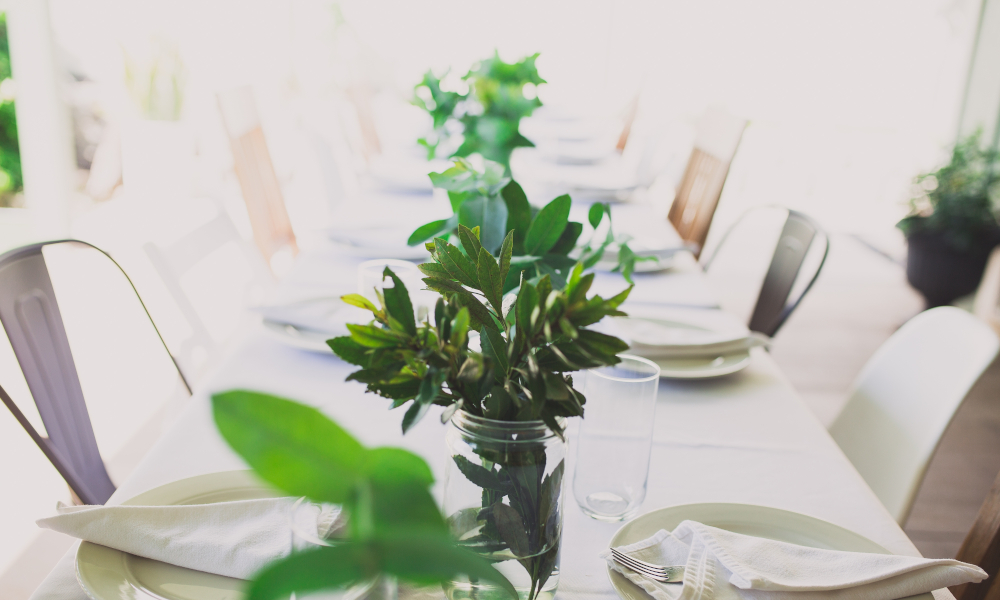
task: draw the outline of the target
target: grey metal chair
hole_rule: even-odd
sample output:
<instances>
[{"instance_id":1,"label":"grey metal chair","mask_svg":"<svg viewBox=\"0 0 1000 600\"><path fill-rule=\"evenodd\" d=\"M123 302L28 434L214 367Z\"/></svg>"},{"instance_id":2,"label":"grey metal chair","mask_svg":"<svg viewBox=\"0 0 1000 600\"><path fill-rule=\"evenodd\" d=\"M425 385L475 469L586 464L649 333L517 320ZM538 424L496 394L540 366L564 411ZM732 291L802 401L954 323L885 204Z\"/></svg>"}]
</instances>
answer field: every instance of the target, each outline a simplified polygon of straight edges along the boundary
<instances>
[{"instance_id":1,"label":"grey metal chair","mask_svg":"<svg viewBox=\"0 0 1000 600\"><path fill-rule=\"evenodd\" d=\"M148 317L149 313L127 275L109 254L88 243L75 240L59 240L33 244L12 250L0 256L0 318L48 435L43 437L29 422L4 389L0 386L0 398L65 480L75 495L85 504L104 504L115 490L100 455L66 332L42 251L45 246L72 243L87 246L107 256L126 277ZM153 324L154 329L189 393L190 387Z\"/></svg>"},{"instance_id":2,"label":"grey metal chair","mask_svg":"<svg viewBox=\"0 0 1000 600\"><path fill-rule=\"evenodd\" d=\"M752 211L764 209L785 211L787 215L748 326L750 330L770 336L774 336L812 287L824 266L830 247L829 237L818 224L805 214L782 207L768 206L753 208L743 214L737 222L726 231L713 253L703 266L707 271L732 232ZM822 244L822 257L812 273L802 291L792 300L791 295L796 281L800 281L800 272L807 256L814 243Z\"/></svg>"}]
</instances>

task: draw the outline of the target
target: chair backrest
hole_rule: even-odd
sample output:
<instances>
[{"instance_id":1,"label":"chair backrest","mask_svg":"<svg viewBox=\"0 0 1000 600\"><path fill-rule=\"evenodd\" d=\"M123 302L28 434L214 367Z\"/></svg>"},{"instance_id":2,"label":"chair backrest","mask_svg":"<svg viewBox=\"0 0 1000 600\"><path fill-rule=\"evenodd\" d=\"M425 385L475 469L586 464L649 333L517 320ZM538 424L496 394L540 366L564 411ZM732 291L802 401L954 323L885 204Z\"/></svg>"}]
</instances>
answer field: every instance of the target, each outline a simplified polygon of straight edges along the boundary
<instances>
[{"instance_id":1,"label":"chair backrest","mask_svg":"<svg viewBox=\"0 0 1000 600\"><path fill-rule=\"evenodd\" d=\"M143 245L143 249L192 331L192 335L183 342L178 352L179 363L192 379L207 362L208 358L218 346L201 316L182 286L182 277L214 252L229 244L235 244L241 251L252 273L254 282L266 290L273 284L273 276L268 267L242 238L222 206L216 204L214 217L166 246L148 242Z\"/></svg>"},{"instance_id":2,"label":"chair backrest","mask_svg":"<svg viewBox=\"0 0 1000 600\"><path fill-rule=\"evenodd\" d=\"M829 252L829 237L813 220L803 213L776 206L763 206L750 209L723 235L711 256L704 264L704 269L708 269L732 232L737 227L753 212L760 210L778 210L787 213L748 325L750 330L769 336L774 336L810 290L821 272ZM810 273L803 275L802 269L812 248L818 242L822 251L821 258ZM799 281L806 281L798 293L793 299L792 292Z\"/></svg>"},{"instance_id":3,"label":"chair backrest","mask_svg":"<svg viewBox=\"0 0 1000 600\"><path fill-rule=\"evenodd\" d=\"M1000 333L1000 245L990 253L984 273L975 295L973 313Z\"/></svg>"},{"instance_id":4,"label":"chair backrest","mask_svg":"<svg viewBox=\"0 0 1000 600\"><path fill-rule=\"evenodd\" d=\"M987 572L989 578L979 583L969 583L949 588L957 600L991 600L1000 597L1000 585L996 584L997 576L1000 572L1000 475L999 473L983 503L973 524L956 556L957 560L977 565Z\"/></svg>"},{"instance_id":5,"label":"chair backrest","mask_svg":"<svg viewBox=\"0 0 1000 600\"><path fill-rule=\"evenodd\" d=\"M996 355L1000 342L990 328L968 313L953 307L940 307L923 312L906 323L883 344L867 363L855 381L846 406L830 427L830 433L884 505L900 524L905 523L929 461L950 421L969 390Z\"/></svg>"},{"instance_id":6,"label":"chair backrest","mask_svg":"<svg viewBox=\"0 0 1000 600\"><path fill-rule=\"evenodd\" d=\"M245 86L218 93L218 101L226 130L230 140L236 174L246 203L255 242L269 265L275 253L287 249L294 255L298 253L298 247L264 135L251 86Z\"/></svg>"},{"instance_id":7,"label":"chair backrest","mask_svg":"<svg viewBox=\"0 0 1000 600\"><path fill-rule=\"evenodd\" d=\"M95 248L91 245L74 239L34 244L10 251L0 257L0 319L49 437L41 436L31 425L6 392L0 388L0 397L63 477L80 500L87 504L103 504L115 490L101 458L59 308L42 251L44 247L52 244L77 243ZM187 383L178 369L178 373L186 387Z\"/></svg>"},{"instance_id":8,"label":"chair backrest","mask_svg":"<svg viewBox=\"0 0 1000 600\"><path fill-rule=\"evenodd\" d=\"M696 247L696 258L704 246L712 220L726 180L732 160L739 146L747 121L733 116L721 110L710 109L701 119L692 151L679 187L667 217L682 239Z\"/></svg>"}]
</instances>

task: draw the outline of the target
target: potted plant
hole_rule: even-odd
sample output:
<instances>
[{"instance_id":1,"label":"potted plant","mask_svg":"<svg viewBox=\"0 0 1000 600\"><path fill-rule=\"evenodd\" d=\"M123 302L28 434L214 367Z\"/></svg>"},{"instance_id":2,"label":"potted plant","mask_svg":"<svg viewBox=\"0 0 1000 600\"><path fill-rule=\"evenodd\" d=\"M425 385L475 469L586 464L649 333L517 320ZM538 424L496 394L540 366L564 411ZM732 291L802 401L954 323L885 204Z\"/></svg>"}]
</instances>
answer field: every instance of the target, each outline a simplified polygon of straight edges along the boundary
<instances>
[{"instance_id":1,"label":"potted plant","mask_svg":"<svg viewBox=\"0 0 1000 600\"><path fill-rule=\"evenodd\" d=\"M328 546L315 546L276 560L259 572L247 588L247 600L283 600L296 593L300 599L313 592L347 588L362 589L366 582L385 576L420 585L445 582L459 575L492 583L507 598L516 598L514 588L486 559L455 543L430 491L434 478L425 460L403 449L390 447L367 448L316 409L292 401L252 391L236 390L212 396L213 417L223 438L266 481L292 496L302 496L315 502L341 505L347 517L346 534Z\"/></svg>"},{"instance_id":2,"label":"potted plant","mask_svg":"<svg viewBox=\"0 0 1000 600\"><path fill-rule=\"evenodd\" d=\"M949 163L935 171L918 176L915 181L920 193L910 201L911 213L897 224L908 241L907 278L911 285L924 295L928 308L947 304L975 290L982 276L989 253L1000 241L1000 227L997 222L996 203L1000 196L1000 170L1000 153L995 149L984 149L980 143L980 134L976 133L955 146Z\"/></svg>"},{"instance_id":3,"label":"potted plant","mask_svg":"<svg viewBox=\"0 0 1000 600\"><path fill-rule=\"evenodd\" d=\"M446 471L444 506L451 530L460 543L496 563L524 600L552 597L558 582L558 559L562 522L565 418L584 415L585 396L573 387L572 371L619 363L617 355L629 346L622 340L587 328L608 316L625 316L619 309L632 287L609 299L587 295L595 275L583 273L582 263L571 269L564 289L556 289L547 273L532 284L522 272L516 294L504 295L504 282L512 268L514 231L504 237L497 258L483 246L478 230L457 225L461 248L438 236L428 247L435 262L421 265L427 287L441 295L430 319L417 323L407 289L389 268L383 274L394 284L381 292L379 307L357 293L343 297L346 302L373 312L371 324L348 324L350 335L327 341L339 357L362 368L347 377L366 385L368 391L393 400L393 408L409 405L401 423L406 433L435 405L445 407L440 418L449 424L447 440L451 457ZM451 600L494 597L500 592L492 583L470 578L455 578L444 586Z\"/></svg>"},{"instance_id":4,"label":"potted plant","mask_svg":"<svg viewBox=\"0 0 1000 600\"><path fill-rule=\"evenodd\" d=\"M427 112L433 119L434 134L417 140L427 151L429 159L433 159L441 145L448 143L454 134L461 134L461 143L451 156L463 158L477 153L486 159L498 162L509 172L510 156L515 148L535 146L532 142L519 133L520 119L531 115L542 103L533 93L525 94L526 86L534 87L546 82L539 76L535 63L538 53L514 63L505 63L496 52L493 57L480 61L462 78L465 90L447 90L442 87L442 80L429 71L415 88L413 103Z\"/></svg>"}]
</instances>

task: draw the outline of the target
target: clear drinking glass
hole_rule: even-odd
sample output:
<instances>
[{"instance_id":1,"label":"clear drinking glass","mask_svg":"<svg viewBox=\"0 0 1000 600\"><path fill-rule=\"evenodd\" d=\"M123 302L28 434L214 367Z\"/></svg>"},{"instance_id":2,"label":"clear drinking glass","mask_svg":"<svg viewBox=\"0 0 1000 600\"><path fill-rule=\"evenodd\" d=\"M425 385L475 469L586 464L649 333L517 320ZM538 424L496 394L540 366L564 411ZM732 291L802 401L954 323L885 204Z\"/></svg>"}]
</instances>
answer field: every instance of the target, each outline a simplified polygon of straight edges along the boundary
<instances>
[{"instance_id":1,"label":"clear drinking glass","mask_svg":"<svg viewBox=\"0 0 1000 600\"><path fill-rule=\"evenodd\" d=\"M634 516L645 498L660 369L656 364L644 358L622 354L620 364L584 371L583 392L586 396L585 415L580 424L573 488L575 499L584 513L596 519L606 521L620 521Z\"/></svg>"},{"instance_id":2,"label":"clear drinking glass","mask_svg":"<svg viewBox=\"0 0 1000 600\"><path fill-rule=\"evenodd\" d=\"M289 519L293 553L307 551L319 546L334 546L346 533L347 524L339 505L314 503L304 497L299 499L293 504L289 513ZM396 578L381 576L373 580L364 581L346 588L326 590L319 592L293 593L290 600L398 600L398 589Z\"/></svg>"},{"instance_id":3,"label":"clear drinking glass","mask_svg":"<svg viewBox=\"0 0 1000 600\"><path fill-rule=\"evenodd\" d=\"M389 267L405 286L411 299L418 321L422 320L431 306L428 302L428 292L424 291L423 276L416 264L407 261L394 259L377 259L361 263L358 268L358 293L367 298L377 306L380 305L374 290L378 289L380 293L384 288L393 288L393 281L389 278L383 278L384 268Z\"/></svg>"}]
</instances>

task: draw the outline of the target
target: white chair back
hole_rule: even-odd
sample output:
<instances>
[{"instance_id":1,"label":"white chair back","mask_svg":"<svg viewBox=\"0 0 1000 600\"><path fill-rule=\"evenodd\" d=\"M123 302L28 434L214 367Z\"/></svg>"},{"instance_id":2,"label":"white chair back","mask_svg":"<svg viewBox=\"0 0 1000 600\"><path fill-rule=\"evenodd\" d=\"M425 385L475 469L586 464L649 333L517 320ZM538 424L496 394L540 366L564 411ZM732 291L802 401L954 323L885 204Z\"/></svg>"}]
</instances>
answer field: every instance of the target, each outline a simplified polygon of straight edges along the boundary
<instances>
[{"instance_id":1,"label":"white chair back","mask_svg":"<svg viewBox=\"0 0 1000 600\"><path fill-rule=\"evenodd\" d=\"M939 307L921 313L908 322L883 344L865 366L856 380L846 406L831 426L830 433L884 505L900 524L905 523L929 462L944 432L967 393L996 355L1000 342L990 328L968 313L953 307Z\"/></svg>"},{"instance_id":2,"label":"white chair back","mask_svg":"<svg viewBox=\"0 0 1000 600\"><path fill-rule=\"evenodd\" d=\"M203 224L167 245L148 242L143 245L143 249L192 331L192 335L183 342L177 354L182 369L192 380L207 365L211 356L215 354L221 340L219 334L213 335L213 327L208 324L185 289L183 282L185 276L209 257L224 247L235 244L249 274L249 280L243 289L211 290L215 293L223 292L227 297L218 299L229 304L237 304L231 309L240 311L252 296L261 296L274 285L273 275L259 253L242 238L222 206L216 205L216 215Z\"/></svg>"},{"instance_id":3,"label":"white chair back","mask_svg":"<svg viewBox=\"0 0 1000 600\"><path fill-rule=\"evenodd\" d=\"M1000 245L991 252L987 262L981 282L975 295L973 313L992 327L1000 335Z\"/></svg>"}]
</instances>

